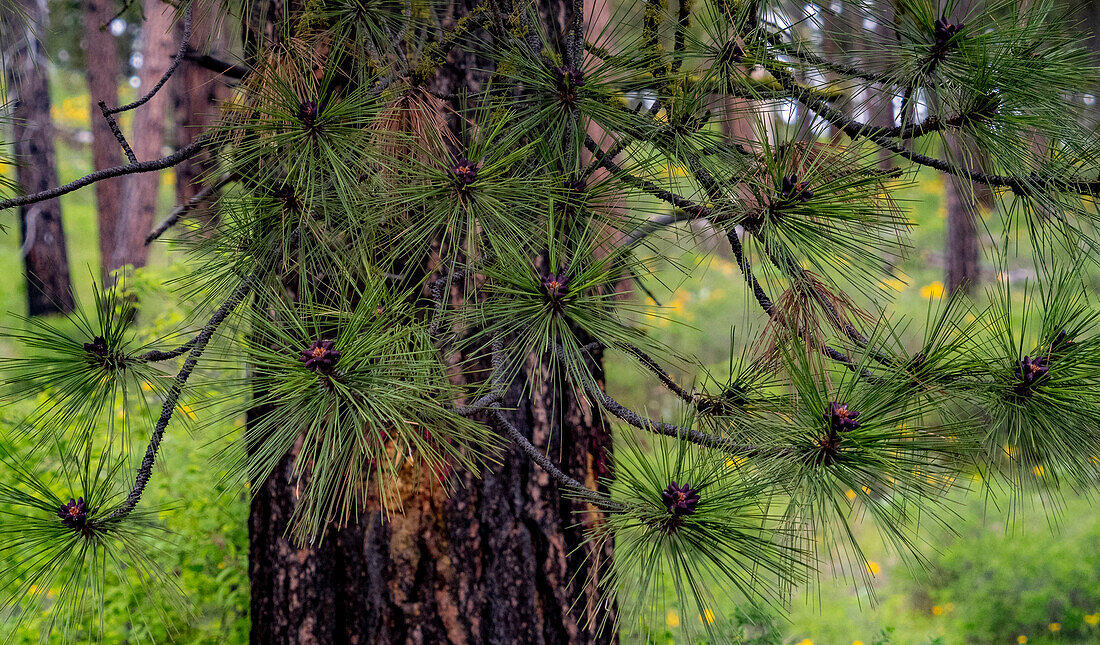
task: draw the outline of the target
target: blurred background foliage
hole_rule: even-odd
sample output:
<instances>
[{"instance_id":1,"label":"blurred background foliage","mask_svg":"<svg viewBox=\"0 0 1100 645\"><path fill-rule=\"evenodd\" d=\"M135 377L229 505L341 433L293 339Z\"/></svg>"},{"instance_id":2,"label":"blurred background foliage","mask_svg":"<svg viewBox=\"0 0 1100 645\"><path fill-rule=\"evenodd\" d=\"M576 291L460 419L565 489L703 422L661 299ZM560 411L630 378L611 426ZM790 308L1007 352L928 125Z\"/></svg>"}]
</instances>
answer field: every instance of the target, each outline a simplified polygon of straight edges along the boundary
<instances>
[{"instance_id":1,"label":"blurred background foliage","mask_svg":"<svg viewBox=\"0 0 1100 645\"><path fill-rule=\"evenodd\" d=\"M1092 500L1074 494L1053 502L1036 493L1011 506L986 489L955 494L953 532L936 533L930 571L910 571L875 540L876 530L862 521L856 504L851 524L867 551L870 584L854 588L843 576L832 577L826 563L819 589L797 592L789 619L752 606L716 607L715 613L670 608L651 643L683 643L682 627L690 621L715 621L717 616L730 616L717 632L722 638L756 644L818 645L1040 643L1100 643L1100 519ZM104 618L111 642L245 643L248 635L247 502L244 495L222 483L227 474L212 457L211 437L176 432L150 488L150 508L157 508L172 534L159 548L159 561L181 590L184 602L145 609L145 624L135 622L122 579L108 580ZM725 374L734 329L725 321L744 321L735 338L753 338L750 321L755 310L725 244L707 244L708 229L671 228L659 244L666 258L657 279L648 285L658 305L650 309L657 339L700 361L712 374ZM896 198L915 226L912 251L880 287L892 310L921 321L931 300L944 296L942 252L946 210L942 178L923 172L913 186ZM66 181L91 171L90 153L80 133L88 128L88 100L75 58L57 55L54 60L69 60L52 71L60 180ZM152 336L174 328L191 315L194 302L180 299L172 289L173 279L185 275L182 257L160 246L130 287L138 293L140 332ZM97 261L96 226L92 191L78 191L62 198L76 293L90 294ZM679 404L656 382L619 357L607 365L609 392L625 404L656 416L675 417ZM17 454L26 447L11 425L37 402L28 401L0 408L0 448ZM216 407L202 403L219 395L217 380L200 380L181 408L181 418L220 414ZM983 267L988 283L1033 281L1031 258L1023 251L1008 268ZM10 282L0 292L0 324L7 327L25 325L17 314L25 307L23 289ZM18 228L9 227L0 234L0 275L14 276L20 273ZM29 619L15 642L39 642L42 624ZM173 176L169 170L161 174L161 207L171 208ZM999 230L998 214L982 211L988 230ZM17 355L20 347L0 346L0 356ZM624 643L645 642L635 634L623 634ZM239 420L223 434L231 435L244 424ZM123 98L133 94L133 88L123 87Z\"/></svg>"}]
</instances>

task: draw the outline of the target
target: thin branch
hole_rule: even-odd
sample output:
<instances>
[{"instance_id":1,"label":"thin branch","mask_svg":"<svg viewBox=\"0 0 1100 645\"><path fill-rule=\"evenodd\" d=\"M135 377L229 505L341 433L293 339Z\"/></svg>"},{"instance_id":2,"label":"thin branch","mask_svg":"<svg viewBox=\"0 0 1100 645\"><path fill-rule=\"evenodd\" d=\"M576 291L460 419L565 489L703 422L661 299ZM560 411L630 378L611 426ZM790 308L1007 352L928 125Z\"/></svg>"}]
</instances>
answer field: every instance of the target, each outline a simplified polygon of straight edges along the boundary
<instances>
[{"instance_id":1,"label":"thin branch","mask_svg":"<svg viewBox=\"0 0 1100 645\"><path fill-rule=\"evenodd\" d=\"M713 435L696 430L681 427L667 422L653 420L643 416L616 401L601 388L585 379L584 386L587 391L600 402L601 406L619 419L636 428L657 434L685 440L695 444L733 454L745 456L784 456L793 454L793 449L788 447L765 447L741 443L728 438Z\"/></svg>"},{"instance_id":2,"label":"thin branch","mask_svg":"<svg viewBox=\"0 0 1100 645\"><path fill-rule=\"evenodd\" d=\"M182 355L192 349L197 341L198 337L196 336L180 346L171 350L164 351L158 350L151 350L137 356L137 359L143 362L157 362L174 359Z\"/></svg>"},{"instance_id":3,"label":"thin branch","mask_svg":"<svg viewBox=\"0 0 1100 645\"><path fill-rule=\"evenodd\" d=\"M686 221L694 221L702 219L681 210L677 210L676 212L651 218L641 223L638 227L622 240L621 244L624 246L631 246L660 229L670 225Z\"/></svg>"},{"instance_id":4,"label":"thin branch","mask_svg":"<svg viewBox=\"0 0 1100 645\"><path fill-rule=\"evenodd\" d=\"M184 59L198 66L226 77L238 80L244 78L251 70L248 66L231 63L207 54L199 54L192 51L187 51L184 56Z\"/></svg>"},{"instance_id":5,"label":"thin branch","mask_svg":"<svg viewBox=\"0 0 1100 645\"><path fill-rule=\"evenodd\" d=\"M123 150L130 163L137 163L138 159L126 139L117 122L104 101L99 101L98 105L104 118L113 134Z\"/></svg>"},{"instance_id":6,"label":"thin branch","mask_svg":"<svg viewBox=\"0 0 1100 645\"><path fill-rule=\"evenodd\" d=\"M919 165L925 166L978 183L996 187L1008 188L1018 195L1027 196L1039 190L1056 190L1093 195L1100 194L1100 180L1087 180L1044 176L1036 174L1025 176L1000 175L962 168L947 161L914 152L898 142L875 133L873 128L848 118L801 86L784 70L775 65L767 65L767 69L792 96L806 107L853 139L866 138L883 148ZM906 128L905 137L910 132Z\"/></svg>"},{"instance_id":7,"label":"thin branch","mask_svg":"<svg viewBox=\"0 0 1100 645\"><path fill-rule=\"evenodd\" d=\"M258 268L244 280L215 312L194 340L190 348L190 353L177 375L165 398L160 416L155 426L147 447L146 452L131 489L124 502L107 516L104 521L115 521L123 519L131 513L140 501L144 491L151 477L153 466L166 429L178 404L183 388L198 362L206 346L220 325L230 314L251 292L262 270Z\"/></svg>"},{"instance_id":8,"label":"thin branch","mask_svg":"<svg viewBox=\"0 0 1100 645\"><path fill-rule=\"evenodd\" d=\"M831 61L811 51L804 50L796 45L779 42L772 42L772 46L786 54L820 69L837 73L845 76L859 78L876 83L888 85L898 85L897 79L890 74L871 72L857 67Z\"/></svg>"},{"instance_id":9,"label":"thin branch","mask_svg":"<svg viewBox=\"0 0 1100 645\"><path fill-rule=\"evenodd\" d=\"M689 392L685 390L677 384L669 373L664 369L651 357L639 348L633 345L621 345L622 349L636 358L645 367L658 377L659 381L668 389L684 401L693 405L697 404L698 400L698 396L693 392Z\"/></svg>"},{"instance_id":10,"label":"thin branch","mask_svg":"<svg viewBox=\"0 0 1100 645\"><path fill-rule=\"evenodd\" d=\"M501 412L498 407L492 407L491 416L504 431L507 436L535 463L568 490L575 492L578 496L601 508L608 510L623 510L622 506L611 501L606 496L590 489L582 483L565 473L541 451L532 444Z\"/></svg>"},{"instance_id":11,"label":"thin branch","mask_svg":"<svg viewBox=\"0 0 1100 645\"><path fill-rule=\"evenodd\" d=\"M446 303L454 280L462 280L465 275L465 270L460 270L453 272L445 272L445 274L431 283L431 296L434 303L434 309L431 322L429 328L429 336L434 339L437 338L443 314L446 308Z\"/></svg>"},{"instance_id":12,"label":"thin branch","mask_svg":"<svg viewBox=\"0 0 1100 645\"><path fill-rule=\"evenodd\" d=\"M157 171L174 166L196 155L209 141L209 136L201 135L190 144L163 158L104 169L84 176L67 184L31 194L0 200L0 211L11 208L43 201L64 195L97 182L112 178L126 175Z\"/></svg>"},{"instance_id":13,"label":"thin branch","mask_svg":"<svg viewBox=\"0 0 1100 645\"><path fill-rule=\"evenodd\" d=\"M499 403L501 399L500 393L492 392L481 397L469 405L461 406L454 406L453 410L456 414L466 417L473 416L481 412L488 411L494 403Z\"/></svg>"},{"instance_id":14,"label":"thin branch","mask_svg":"<svg viewBox=\"0 0 1100 645\"><path fill-rule=\"evenodd\" d=\"M192 17L195 3L191 2L185 12L184 17L184 33L178 51L173 57L170 67L161 78L147 94L133 102L125 105L110 109L107 113L111 115L135 109L143 105L153 98L156 94L167 82L180 64L188 47L192 31Z\"/></svg>"},{"instance_id":15,"label":"thin branch","mask_svg":"<svg viewBox=\"0 0 1100 645\"><path fill-rule=\"evenodd\" d=\"M661 188L648 180L632 175L613 161L607 155L590 136L586 134L585 141L585 146L593 155L600 165L625 183L632 185L697 217L709 217L712 213L711 209L696 203L675 193Z\"/></svg>"},{"instance_id":16,"label":"thin branch","mask_svg":"<svg viewBox=\"0 0 1100 645\"><path fill-rule=\"evenodd\" d=\"M167 218L154 228L145 239L144 245L147 246L157 239L178 222L182 217L215 192L234 180L233 174L226 173L215 182L205 186L187 201L179 205L171 212Z\"/></svg>"},{"instance_id":17,"label":"thin branch","mask_svg":"<svg viewBox=\"0 0 1100 645\"><path fill-rule=\"evenodd\" d=\"M492 392L481 399L485 400L489 397L495 397L488 404L491 416L504 430L509 437L526 455L560 484L580 497L605 510L614 511L621 511L624 507L611 501L608 496L592 490L560 469L549 457L533 445L501 412L499 400L503 397L505 385L500 380L503 373L503 338L497 334L492 341L492 371L490 377Z\"/></svg>"}]
</instances>

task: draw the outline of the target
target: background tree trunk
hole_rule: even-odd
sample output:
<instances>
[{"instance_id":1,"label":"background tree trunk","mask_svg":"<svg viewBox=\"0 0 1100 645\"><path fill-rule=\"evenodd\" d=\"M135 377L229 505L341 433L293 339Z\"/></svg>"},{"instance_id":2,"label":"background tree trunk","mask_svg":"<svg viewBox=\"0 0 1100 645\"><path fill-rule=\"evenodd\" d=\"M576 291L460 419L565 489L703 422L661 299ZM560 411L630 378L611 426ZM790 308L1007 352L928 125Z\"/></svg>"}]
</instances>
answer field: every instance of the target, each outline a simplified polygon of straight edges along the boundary
<instances>
[{"instance_id":1,"label":"background tree trunk","mask_svg":"<svg viewBox=\"0 0 1100 645\"><path fill-rule=\"evenodd\" d=\"M960 186L949 177L944 180L947 217L946 264L945 268L948 292L963 290L967 293L973 293L980 281L980 254L979 239L975 215L977 204L975 199L966 186Z\"/></svg>"},{"instance_id":2,"label":"background tree trunk","mask_svg":"<svg viewBox=\"0 0 1100 645\"><path fill-rule=\"evenodd\" d=\"M148 250L143 241L154 225L161 172L150 172L126 176L121 212L116 224L115 243L108 269L113 270L125 265L144 266L148 256ZM144 0L145 21L142 27L142 64L139 75L141 82L139 92L143 94L149 91L167 71L178 45L174 39L175 8L161 0ZM165 138L165 121L170 105L169 92L162 90L151 100L134 111L131 147L139 160L146 161L160 157Z\"/></svg>"},{"instance_id":3,"label":"background tree trunk","mask_svg":"<svg viewBox=\"0 0 1100 645\"><path fill-rule=\"evenodd\" d=\"M284 536L296 500L291 479L293 454L286 456L267 482L257 482L250 515L251 642L257 645L423 643L577 644L617 642L615 633L599 633L601 619L611 621L612 610L597 611L595 556L584 544L582 522L600 521L585 505L562 497L555 482L510 445L497 463L480 477L458 472L459 488L449 496L437 482L404 482L403 513L383 521L377 508L368 508L359 524L335 531L321 544L298 548ZM504 404L514 425L574 477L595 488L606 471L605 451L611 438L600 414L568 387L522 394L523 374L513 384ZM452 92L459 86L478 87L477 70L487 69L470 57L454 52L436 80L441 92ZM540 12L545 19L565 16L567 2L544 0ZM274 0L253 3L254 16L273 9L293 10ZM246 41L266 32L263 25L246 26ZM453 20L463 14L466 5L455 3ZM606 562L612 554L610 545L599 556ZM526 373L541 367L533 358Z\"/></svg>"},{"instance_id":4,"label":"background tree trunk","mask_svg":"<svg viewBox=\"0 0 1100 645\"><path fill-rule=\"evenodd\" d=\"M38 38L47 30L48 12L46 0L16 0L15 6L21 9L39 32L15 39L14 50L6 68L9 87L15 98L13 113L13 135L15 156L18 161L16 179L25 192L37 192L57 185L53 126L50 114L50 96L47 59L44 46ZM33 316L73 311L74 305L59 198L20 207L20 225L29 314Z\"/></svg>"},{"instance_id":5,"label":"background tree trunk","mask_svg":"<svg viewBox=\"0 0 1100 645\"><path fill-rule=\"evenodd\" d=\"M167 89L171 92L174 131L171 137L177 148L189 145L197 136L216 122L218 115L218 105L228 94L228 87L223 76L185 59L170 81ZM197 54L214 54L224 57L227 47L227 38L217 16L221 3L210 3L195 10L189 52ZM201 190L214 166L212 155L206 150L175 167L177 204L186 202ZM176 26L176 40L183 38L183 24L180 20Z\"/></svg>"},{"instance_id":6,"label":"background tree trunk","mask_svg":"<svg viewBox=\"0 0 1100 645\"><path fill-rule=\"evenodd\" d=\"M107 25L114 15L116 8L110 0L89 0L83 4L82 13L84 50L87 62L85 66L86 80L90 95L90 115L93 135L92 148L93 168L97 170L121 165L123 157L121 147L112 133L98 106L101 101L112 107L119 105L118 85L121 69L117 40L110 32ZM105 273L113 255L116 231L116 222L120 214L123 178L117 178L95 183L101 271Z\"/></svg>"},{"instance_id":7,"label":"background tree trunk","mask_svg":"<svg viewBox=\"0 0 1100 645\"><path fill-rule=\"evenodd\" d=\"M945 175L944 182L947 216L946 263L945 272L948 291L953 293L960 290L973 295L981 281L981 250L977 219L979 207L991 208L993 204L993 192L984 184L975 184ZM968 169L981 170L981 159L979 150L958 134L945 134L948 157ZM954 15L947 18L963 22L973 10L981 8L983 0L962 0L954 9Z\"/></svg>"}]
</instances>

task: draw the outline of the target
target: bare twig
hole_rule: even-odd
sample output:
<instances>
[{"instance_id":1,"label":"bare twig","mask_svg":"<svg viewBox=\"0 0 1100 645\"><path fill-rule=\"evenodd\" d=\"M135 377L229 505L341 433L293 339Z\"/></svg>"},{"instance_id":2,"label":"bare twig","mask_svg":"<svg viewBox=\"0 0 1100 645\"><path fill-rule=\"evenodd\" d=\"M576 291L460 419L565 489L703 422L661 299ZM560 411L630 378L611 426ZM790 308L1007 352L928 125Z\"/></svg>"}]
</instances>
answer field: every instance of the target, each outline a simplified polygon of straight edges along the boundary
<instances>
[{"instance_id":1,"label":"bare twig","mask_svg":"<svg viewBox=\"0 0 1100 645\"><path fill-rule=\"evenodd\" d=\"M167 82L176 70L184 56L190 41L192 29L192 19L194 7L194 3L190 3L184 14L184 33L177 53L173 56L171 64L162 77L148 93L133 102L106 111L104 115L111 115L135 109L151 100Z\"/></svg>"},{"instance_id":2,"label":"bare twig","mask_svg":"<svg viewBox=\"0 0 1100 645\"><path fill-rule=\"evenodd\" d=\"M26 205L58 197L103 180L126 175L157 171L174 166L196 155L209 141L209 136L201 135L190 144L165 157L159 159L113 167L91 173L67 184L31 194L0 200L0 210Z\"/></svg>"},{"instance_id":3,"label":"bare twig","mask_svg":"<svg viewBox=\"0 0 1100 645\"><path fill-rule=\"evenodd\" d=\"M98 106L112 133L122 148L128 160L132 163L137 163L138 160L136 156L121 130L116 120L104 101L99 101Z\"/></svg>"},{"instance_id":4,"label":"bare twig","mask_svg":"<svg viewBox=\"0 0 1100 645\"><path fill-rule=\"evenodd\" d=\"M178 222L182 217L215 192L234 180L234 176L227 172L215 182L205 186L186 202L177 206L145 239L143 244L147 246L157 239Z\"/></svg>"}]
</instances>

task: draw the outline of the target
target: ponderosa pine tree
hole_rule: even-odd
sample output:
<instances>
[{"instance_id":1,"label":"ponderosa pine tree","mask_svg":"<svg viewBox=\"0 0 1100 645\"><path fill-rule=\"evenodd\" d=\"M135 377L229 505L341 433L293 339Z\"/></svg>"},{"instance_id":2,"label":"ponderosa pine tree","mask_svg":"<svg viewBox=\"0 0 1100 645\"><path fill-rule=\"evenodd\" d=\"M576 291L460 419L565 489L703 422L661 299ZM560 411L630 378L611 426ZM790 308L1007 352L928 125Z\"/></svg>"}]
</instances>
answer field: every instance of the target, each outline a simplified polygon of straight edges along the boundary
<instances>
[{"instance_id":1,"label":"ponderosa pine tree","mask_svg":"<svg viewBox=\"0 0 1100 645\"><path fill-rule=\"evenodd\" d=\"M4 401L40 401L17 428L39 447L4 455L0 525L4 610L16 626L45 602L56 638L94 635L103 585L124 579L144 603L172 586L153 556L161 526L142 498L193 377L217 380L212 436L246 416L243 437L225 440L225 460L251 495L252 640L257 643L615 643L623 626L643 635L661 622L668 602L712 617L718 595L782 607L790 590L827 562L856 578L869 575L848 515L858 508L902 557L922 562L922 529L951 520L946 496L976 468L987 482L1025 492L1042 468L1044 491L1093 485L1100 471L1100 314L1085 297L1094 248L1100 141L1079 125L1081 88L1093 87L1095 68L1055 3L990 1L964 12L953 2L842 3L846 25L873 27L832 41L860 42L860 52L820 52L803 21L824 22L800 3L725 0L625 3L593 31L581 0L396 3L385 0L249 1L218 11L243 26L242 78L218 125L166 158L138 160L55 189L2 199L0 210L38 202L112 177L164 169L206 150L222 178L214 227L165 223L191 255L188 293L204 294L208 319L176 338L136 340L130 301L113 286L64 326L37 322L7 335L21 353L3 362ZM984 309L957 295L934 303L918 332L884 304L889 265L906 253L912 225L893 197L922 167L992 188L1004 216L996 264L1032 257L1040 279L1021 294L1000 282ZM730 373L680 386L664 365L694 365L647 334L649 306L628 292L652 279L655 263L676 251L663 236L676 223L705 221L727 239L765 332L746 351L731 348ZM658 419L620 404L603 387L602 357L618 353L665 386L684 406L678 419ZM948 136L984 161L978 172L944 144ZM900 120L881 126L876 115L897 97ZM719 620L683 623L717 641ZM184 22L215 5L199 0L179 8ZM161 407L153 428L141 427L142 409ZM894 154L896 169L881 169L882 151Z\"/></svg>"}]
</instances>

